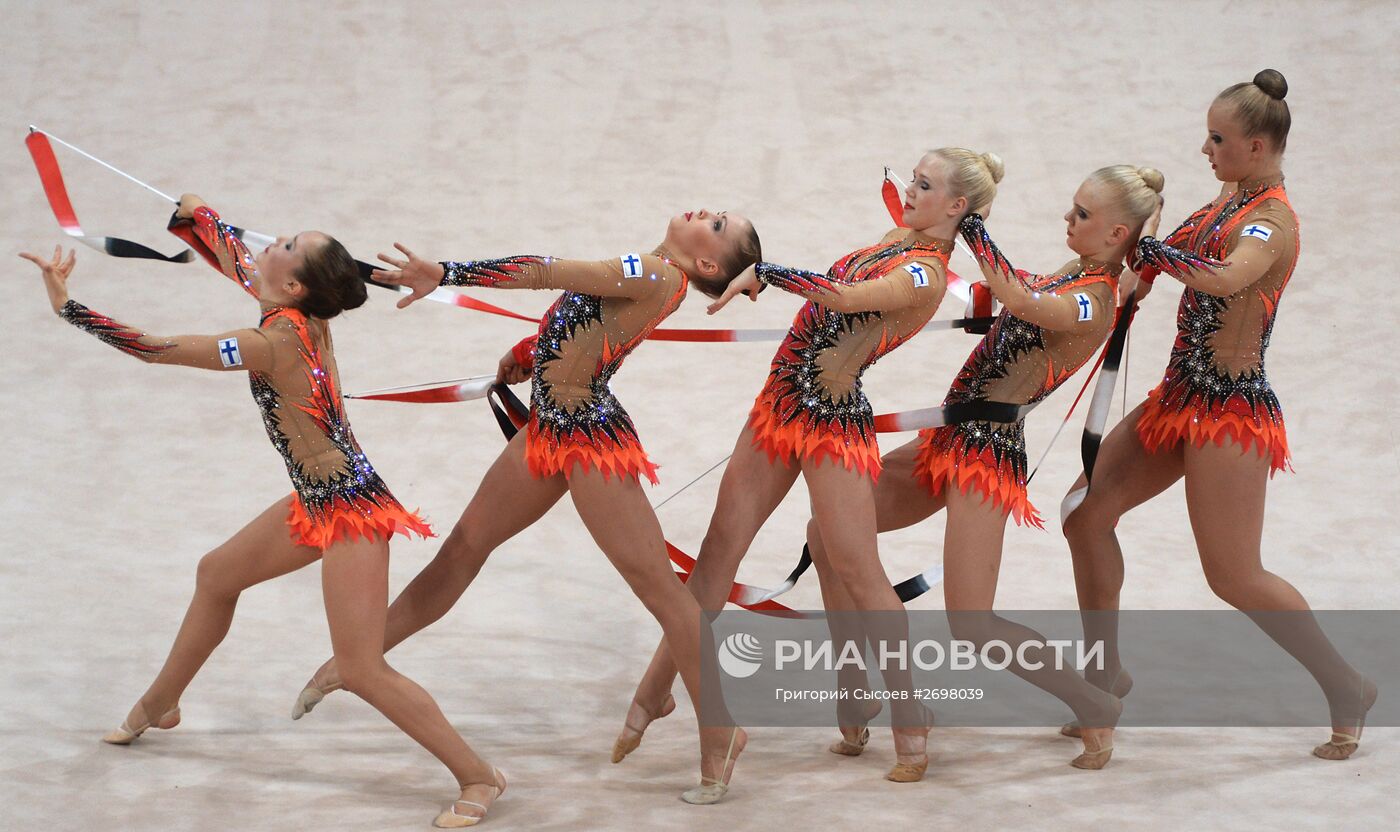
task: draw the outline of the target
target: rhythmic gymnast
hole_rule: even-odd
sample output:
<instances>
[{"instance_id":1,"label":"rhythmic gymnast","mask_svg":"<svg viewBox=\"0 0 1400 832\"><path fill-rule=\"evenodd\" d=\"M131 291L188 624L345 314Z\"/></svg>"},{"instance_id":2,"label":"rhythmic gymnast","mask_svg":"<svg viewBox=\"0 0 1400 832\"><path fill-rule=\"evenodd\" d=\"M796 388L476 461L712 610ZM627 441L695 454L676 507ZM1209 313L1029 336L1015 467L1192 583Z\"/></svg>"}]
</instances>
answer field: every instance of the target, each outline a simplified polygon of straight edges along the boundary
<instances>
[{"instance_id":1,"label":"rhythmic gymnast","mask_svg":"<svg viewBox=\"0 0 1400 832\"><path fill-rule=\"evenodd\" d=\"M759 259L760 243L751 223L737 214L702 210L673 217L662 244L647 255L630 254L598 263L529 256L467 262L428 263L396 243L403 257L379 255L398 271L375 273L384 282L414 290L399 303L402 308L442 285L565 290L543 318L538 334L517 345L500 361L500 378L512 380L533 376L530 420L494 463L433 561L399 595L390 607L384 649L389 649L444 615L466 590L493 550L538 520L567 492L595 541L662 627L665 640L677 650L686 686L699 709L701 646L700 608L669 567L661 528L640 484L640 477L658 481L628 415L607 385L624 360L682 301L690 283L710 297L720 297L735 276ZM722 798L747 735L730 721L717 702L715 716L700 721L701 785L681 795L689 803L715 803ZM343 684L337 659L322 665L299 697L294 719Z\"/></svg>"},{"instance_id":2,"label":"rhythmic gymnast","mask_svg":"<svg viewBox=\"0 0 1400 832\"><path fill-rule=\"evenodd\" d=\"M767 380L740 435L722 479L717 503L688 586L705 610L722 608L741 560L757 532L802 473L809 489L815 518L831 541L830 563L850 588L855 609L866 612L872 638L895 641L907 638L907 620L877 556L872 489L881 469L871 407L861 388L861 375L878 359L916 334L934 314L946 291L946 268L958 222L972 209L987 210L1003 172L999 157L946 147L923 156L905 193L904 220L907 227L888 232L877 243L841 257L825 276L764 263L735 282L710 311L716 311L741 291L756 299L759 280L807 298L775 357ZM670 692L675 673L674 642L662 640L637 690L612 754L617 763L638 746L648 724L675 708ZM927 712L911 696L893 710L897 763L886 776L900 783L920 780L926 763ZM908 671L889 670L885 677L890 689L908 690L913 683Z\"/></svg>"},{"instance_id":3,"label":"rhythmic gymnast","mask_svg":"<svg viewBox=\"0 0 1400 832\"><path fill-rule=\"evenodd\" d=\"M326 615L344 686L364 699L441 761L460 784L463 802L503 787L506 781L456 733L430 695L385 662L383 652L390 537L396 533L431 536L430 527L396 500L355 441L343 405L328 320L365 302L365 287L350 256L337 240L314 230L279 239L255 257L209 207L192 195L185 195L172 221L217 259L223 273L241 285L261 306L260 326L216 335L167 337L142 333L69 299L67 283L75 262L75 253L62 260L58 248L50 261L27 253L20 255L40 266L53 309L68 322L144 362L248 374L253 396L272 444L283 457L294 489L199 562L194 596L164 666L118 728L103 738L108 743L127 746L152 727L169 730L180 723L180 697L228 631L242 590L321 560Z\"/></svg>"},{"instance_id":4,"label":"rhythmic gymnast","mask_svg":"<svg viewBox=\"0 0 1400 832\"><path fill-rule=\"evenodd\" d=\"M1283 75L1266 69L1249 82L1232 85L1218 95L1207 112L1207 138L1202 148L1223 187L1218 197L1186 219L1166 240L1168 244L1229 263L1217 272L1189 270L1177 277L1186 285L1178 311L1178 331L1163 381L1104 439L1094 471L1093 488L1086 492L1082 475L1066 497L1064 530L1072 553L1081 609L1117 611L1125 566L1114 529L1122 516L1184 478L1189 517L1207 582L1220 599L1244 611L1293 611L1299 615L1258 617L1254 621L1304 665L1325 692L1331 713L1333 736L1313 752L1326 759L1344 760L1356 750L1365 714L1376 698L1376 686L1345 662L1318 627L1304 598L1290 583L1263 568L1260 549L1267 481L1290 464L1282 410L1265 373L1264 360L1280 299L1294 269L1299 251L1298 223L1285 191L1281 163L1291 120ZM1131 678L1120 666L1113 618L1085 617L1108 646L1106 667L1090 679L1122 697L1131 687ZM1144 267L1140 277L1149 287L1157 271Z\"/></svg>"},{"instance_id":5,"label":"rhythmic gymnast","mask_svg":"<svg viewBox=\"0 0 1400 832\"><path fill-rule=\"evenodd\" d=\"M945 399L944 405L996 402L1030 406L1048 397L1094 355L1116 321L1119 274L1145 223L1155 219L1164 179L1156 170L1120 165L1098 169L1081 184L1065 217L1067 246L1078 256L1047 276L1014 271L974 214L962 222L962 230L992 293L1005 307L957 375ZM944 595L953 637L979 644L998 639L1017 649L1025 641L1045 641L1034 631L992 614L1008 517L1020 524L1044 528L1026 493L1024 418L1008 423L980 419L922 431L916 439L885 456L886 473L874 492L880 532L912 526L946 506L948 514L944 542ZM1010 670L1067 703L1085 725L1084 752L1071 762L1078 768L1099 769L1108 763L1121 702L1068 669L1055 670L1053 658L1037 671L1013 661ZM808 545L819 574L827 610L848 610L854 604L845 585L834 576L824 527L814 521L808 525ZM842 737L830 750L850 757L861 753L870 735L862 720L841 725ZM841 685L848 690L866 685L865 674L845 668ZM1044 649L1026 652L1028 666L1045 660Z\"/></svg>"}]
</instances>

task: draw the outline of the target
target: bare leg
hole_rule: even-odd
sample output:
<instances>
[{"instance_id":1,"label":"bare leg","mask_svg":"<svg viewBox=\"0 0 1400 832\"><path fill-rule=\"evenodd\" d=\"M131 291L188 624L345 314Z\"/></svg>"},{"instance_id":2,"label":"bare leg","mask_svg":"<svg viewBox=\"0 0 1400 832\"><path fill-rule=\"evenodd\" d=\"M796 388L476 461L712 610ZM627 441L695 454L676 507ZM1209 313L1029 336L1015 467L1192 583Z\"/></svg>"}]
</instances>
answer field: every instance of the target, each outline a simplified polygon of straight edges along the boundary
<instances>
[{"instance_id":1,"label":"bare leg","mask_svg":"<svg viewBox=\"0 0 1400 832\"><path fill-rule=\"evenodd\" d=\"M1007 515L973 488L964 494L951 485L947 488L948 518L944 550L945 574L945 601L953 637L980 646L994 639L1009 644L1015 656L1024 655L1028 665L1040 664L1042 669L1034 670L1014 660L1008 668L1018 676L1059 698L1072 708L1080 724L1086 752L1072 763L1080 768L1101 768L1111 755L1113 727L1122 708L1119 699L1087 682L1080 674L1066 668L1055 669L1053 652L1047 647L1021 651L1024 642L1044 644L1044 637L1029 628L993 614Z\"/></svg>"},{"instance_id":2,"label":"bare leg","mask_svg":"<svg viewBox=\"0 0 1400 832\"><path fill-rule=\"evenodd\" d=\"M874 489L877 532L883 532L903 528L920 522L943 508L945 501L942 495L934 496L915 477L915 464L920 441L916 439L882 457L883 471ZM840 612L853 613L858 607L831 564L817 522L813 518L807 526L807 544L818 574L825 609L832 614L827 619L837 651L848 642L866 643L864 631L853 618ZM844 738L829 747L835 753L854 757L862 751L868 736L866 725L879 711L878 703L872 701L862 708L838 707L838 724ZM838 687L852 697L856 690L869 688L865 671L844 665L838 672ZM842 703L855 702L853 698L847 698Z\"/></svg>"},{"instance_id":3,"label":"bare leg","mask_svg":"<svg viewBox=\"0 0 1400 832\"><path fill-rule=\"evenodd\" d=\"M1115 426L1102 443L1095 467L1093 488L1064 524L1063 531L1070 546L1086 641L1102 641L1105 646L1104 668L1086 673L1088 679L1102 689L1123 697L1131 686L1131 679L1122 669L1118 650L1116 613L1124 577L1124 561L1115 530L1121 516L1166 490L1182 477L1184 469L1181 448L1149 454L1138 439L1136 427L1143 408L1139 405ZM1082 474L1070 492L1083 488L1086 482Z\"/></svg>"},{"instance_id":4,"label":"bare leg","mask_svg":"<svg viewBox=\"0 0 1400 832\"><path fill-rule=\"evenodd\" d=\"M878 556L874 489L868 477L836 463L803 460L802 469L811 495L813 511L824 545L824 558L859 612L860 625L879 655L884 645L894 646L908 643L908 625L904 607L893 589ZM924 748L929 727L925 709L914 699L911 669L892 664L881 669L887 691L905 696L892 700L892 718L898 763L888 776L891 780L908 781L920 779L928 761Z\"/></svg>"},{"instance_id":5,"label":"bare leg","mask_svg":"<svg viewBox=\"0 0 1400 832\"><path fill-rule=\"evenodd\" d=\"M739 436L721 481L717 502L692 575L684 585L704 610L719 610L723 608L742 559L760 528L791 488L799 471L796 466L784 461L770 462L765 452L753 447L751 431L746 426ZM662 638L635 693L622 732L615 743L612 762L618 762L639 745L641 736L652 719L665 715L675 706L669 695L677 672L667 639Z\"/></svg>"},{"instance_id":6,"label":"bare leg","mask_svg":"<svg viewBox=\"0 0 1400 832\"><path fill-rule=\"evenodd\" d=\"M129 743L145 724L154 721L159 728L170 728L179 723L178 705L181 695L228 632L241 592L249 587L296 570L318 559L322 555L318 549L293 544L286 523L290 499L281 498L226 542L202 557L197 568L195 592L167 659L153 682L127 716L126 731L119 730L108 736L107 741L122 744Z\"/></svg>"},{"instance_id":7,"label":"bare leg","mask_svg":"<svg viewBox=\"0 0 1400 832\"><path fill-rule=\"evenodd\" d=\"M840 656L851 644L864 653L866 641L865 631L855 619L857 604L843 583L827 554L817 521L814 517L807 524L808 549L816 569L834 652ZM872 698L862 702L855 698L855 692L870 689L866 671L842 663L837 672L837 687L847 698L838 700L837 720L842 739L831 744L827 750L846 756L859 756L869 739L868 723L880 712L881 704Z\"/></svg>"},{"instance_id":8,"label":"bare leg","mask_svg":"<svg viewBox=\"0 0 1400 832\"><path fill-rule=\"evenodd\" d=\"M698 718L702 708L701 687L701 663L702 613L700 605L670 568L661 527L640 485L633 477L609 477L595 470L585 471L579 465L570 473L569 490L582 521L613 565L662 627L664 640L696 708L700 734L702 782L727 783L734 760L743 749L745 739L741 728L707 727ZM707 717L732 725L721 702L703 703Z\"/></svg>"},{"instance_id":9,"label":"bare leg","mask_svg":"<svg viewBox=\"0 0 1400 832\"><path fill-rule=\"evenodd\" d=\"M501 788L493 768L476 755L449 723L431 696L413 681L395 671L383 658L388 587L388 543L379 539L337 543L325 550L322 568L323 593L333 649L346 688L361 697L442 762L450 770L461 790L461 799L489 806Z\"/></svg>"},{"instance_id":10,"label":"bare leg","mask_svg":"<svg viewBox=\"0 0 1400 832\"><path fill-rule=\"evenodd\" d=\"M390 607L385 642L386 651L446 614L470 586L492 551L540 519L565 493L567 486L562 474L540 480L532 475L525 459L525 433L522 429L511 441L486 474L472 499L434 558L401 592Z\"/></svg>"},{"instance_id":11,"label":"bare leg","mask_svg":"<svg viewBox=\"0 0 1400 832\"><path fill-rule=\"evenodd\" d=\"M1258 626L1305 667L1321 687L1328 700L1334 733L1358 739L1362 720L1376 696L1376 688L1344 660L1319 627L1305 599L1289 582L1263 568L1260 550L1269 460L1232 442L1185 448L1186 494L1189 513L1205 576L1216 596L1250 616ZM1337 759L1349 756L1357 744L1332 742L1318 748L1319 755Z\"/></svg>"},{"instance_id":12,"label":"bare leg","mask_svg":"<svg viewBox=\"0 0 1400 832\"><path fill-rule=\"evenodd\" d=\"M518 433L487 472L473 498L431 562L411 580L389 607L383 648L386 652L413 634L441 618L455 605L479 572L493 550L541 518L565 493L567 486L562 475L538 480L530 472L524 456L525 431ZM327 661L313 676L294 711L294 719L318 703L322 694L338 688L340 680L333 660Z\"/></svg>"}]
</instances>

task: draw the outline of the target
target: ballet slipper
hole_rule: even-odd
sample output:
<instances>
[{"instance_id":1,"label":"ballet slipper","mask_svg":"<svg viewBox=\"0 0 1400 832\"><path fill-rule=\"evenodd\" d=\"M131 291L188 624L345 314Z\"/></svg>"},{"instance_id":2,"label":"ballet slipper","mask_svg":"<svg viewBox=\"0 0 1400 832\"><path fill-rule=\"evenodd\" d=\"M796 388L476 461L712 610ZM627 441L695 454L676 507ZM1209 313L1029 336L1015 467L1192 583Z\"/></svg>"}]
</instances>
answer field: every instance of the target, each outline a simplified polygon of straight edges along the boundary
<instances>
[{"instance_id":1,"label":"ballet slipper","mask_svg":"<svg viewBox=\"0 0 1400 832\"><path fill-rule=\"evenodd\" d=\"M918 782L922 780L929 764L929 759L926 749L928 733L934 722L932 712L922 707L922 730L918 729L911 731L904 729L894 731L896 755L896 763L884 777L891 782L906 783ZM910 738L918 739L914 743Z\"/></svg>"},{"instance_id":2,"label":"ballet slipper","mask_svg":"<svg viewBox=\"0 0 1400 832\"><path fill-rule=\"evenodd\" d=\"M300 693L293 707L291 715L291 720L298 720L313 710L328 694L343 689L343 684L339 681L328 684L317 684L318 671Z\"/></svg>"},{"instance_id":3,"label":"ballet slipper","mask_svg":"<svg viewBox=\"0 0 1400 832\"><path fill-rule=\"evenodd\" d=\"M1107 718L1101 722L1096 716L1092 718L1093 728L1080 728L1084 746L1083 752L1069 763L1076 768L1087 770L1100 770L1106 766L1111 758L1113 750L1113 735L1122 712L1122 700L1108 692L1110 710L1103 715Z\"/></svg>"},{"instance_id":4,"label":"ballet slipper","mask_svg":"<svg viewBox=\"0 0 1400 832\"><path fill-rule=\"evenodd\" d=\"M863 715L863 719L848 726L839 726L843 738L828 745L828 752L844 756L859 756L869 742L870 736L868 724L882 710L879 701L873 703L874 711L869 710ZM849 728L855 735L856 739L851 739L848 733Z\"/></svg>"},{"instance_id":5,"label":"ballet slipper","mask_svg":"<svg viewBox=\"0 0 1400 832\"><path fill-rule=\"evenodd\" d=\"M680 798L689 804L706 805L720 802L728 791L729 784L738 755L742 753L747 744L747 734L741 728L735 727L732 731L728 748L720 767L720 778L716 779L702 774L700 785L683 793ZM719 755L704 755L714 759Z\"/></svg>"},{"instance_id":6,"label":"ballet slipper","mask_svg":"<svg viewBox=\"0 0 1400 832\"><path fill-rule=\"evenodd\" d=\"M1109 693L1120 699L1124 698L1131 690L1133 686L1132 677L1120 667L1107 689ZM1060 735L1077 739L1082 739L1081 727L1077 721L1071 721L1060 728Z\"/></svg>"},{"instance_id":7,"label":"ballet slipper","mask_svg":"<svg viewBox=\"0 0 1400 832\"><path fill-rule=\"evenodd\" d=\"M1087 749L1069 763L1074 767L1086 770L1100 770L1106 766L1111 758L1114 746L1110 744L1091 751Z\"/></svg>"},{"instance_id":8,"label":"ballet slipper","mask_svg":"<svg viewBox=\"0 0 1400 832\"><path fill-rule=\"evenodd\" d=\"M1356 735L1333 731L1329 741L1314 748L1312 753L1319 758L1337 761L1348 759L1358 749L1360 737Z\"/></svg>"},{"instance_id":9,"label":"ballet slipper","mask_svg":"<svg viewBox=\"0 0 1400 832\"><path fill-rule=\"evenodd\" d=\"M473 826L485 819L490 807L506 790L507 782L505 777L498 769L492 768L495 779L495 785L488 787L495 791L486 804L459 798L448 809L443 811L434 819L433 826L437 828L463 828ZM480 814L472 814L460 812L456 809L459 805L480 810ZM461 791L476 785L487 785L482 783L468 783L461 786Z\"/></svg>"},{"instance_id":10,"label":"ballet slipper","mask_svg":"<svg viewBox=\"0 0 1400 832\"><path fill-rule=\"evenodd\" d=\"M133 728L129 726L129 717L119 727L102 738L103 742L115 745L128 745L152 727L164 730L172 729L178 725L181 718L178 704L162 716L154 726L146 716L144 706L138 702L142 712L143 722L137 727Z\"/></svg>"},{"instance_id":11,"label":"ballet slipper","mask_svg":"<svg viewBox=\"0 0 1400 832\"><path fill-rule=\"evenodd\" d=\"M1360 715L1357 719L1354 733L1333 730L1328 742L1314 747L1311 753L1322 759L1337 761L1349 759L1358 749L1366 715L1376 700L1379 691L1371 680L1363 680L1360 698Z\"/></svg>"},{"instance_id":12,"label":"ballet slipper","mask_svg":"<svg viewBox=\"0 0 1400 832\"><path fill-rule=\"evenodd\" d=\"M670 714L674 709L676 704L673 695L667 693L659 713L653 714L644 707L641 703L634 699L629 709L623 730L616 739L612 751L611 762L615 764L619 763L640 745L644 733L651 723ZM640 711L646 717L646 722L639 726L634 725L633 716L633 709Z\"/></svg>"},{"instance_id":13,"label":"ballet slipper","mask_svg":"<svg viewBox=\"0 0 1400 832\"><path fill-rule=\"evenodd\" d=\"M832 753L844 756L859 757L870 740L870 732L867 726L860 726L859 733L856 739L852 740L848 738L844 729L842 731L842 738L831 743L827 750Z\"/></svg>"}]
</instances>

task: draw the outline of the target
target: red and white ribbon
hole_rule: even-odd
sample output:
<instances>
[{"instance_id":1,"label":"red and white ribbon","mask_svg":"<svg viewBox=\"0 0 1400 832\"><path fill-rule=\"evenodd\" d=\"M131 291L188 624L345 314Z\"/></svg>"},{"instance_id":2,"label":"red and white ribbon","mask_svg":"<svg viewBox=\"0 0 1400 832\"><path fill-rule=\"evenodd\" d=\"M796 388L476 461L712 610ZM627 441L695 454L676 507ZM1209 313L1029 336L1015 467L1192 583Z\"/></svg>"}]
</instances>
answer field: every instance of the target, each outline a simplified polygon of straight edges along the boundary
<instances>
[{"instance_id":1,"label":"red and white ribbon","mask_svg":"<svg viewBox=\"0 0 1400 832\"><path fill-rule=\"evenodd\" d=\"M195 255L188 249L174 255L166 255L141 244L119 238L87 234L82 228L71 203L61 171L47 134L32 126L25 142L40 178L42 186L55 218L63 231L78 242L115 257L159 260L167 262L190 262ZM166 195L137 180L131 180L168 199ZM94 158L99 163L116 171L116 169ZM55 138L59 143L71 148L66 142Z\"/></svg>"},{"instance_id":2,"label":"red and white ribbon","mask_svg":"<svg viewBox=\"0 0 1400 832\"><path fill-rule=\"evenodd\" d=\"M345 399L389 401L415 403L445 403L478 400L486 397L497 380L492 374L436 383L432 385L408 385L344 394Z\"/></svg>"}]
</instances>

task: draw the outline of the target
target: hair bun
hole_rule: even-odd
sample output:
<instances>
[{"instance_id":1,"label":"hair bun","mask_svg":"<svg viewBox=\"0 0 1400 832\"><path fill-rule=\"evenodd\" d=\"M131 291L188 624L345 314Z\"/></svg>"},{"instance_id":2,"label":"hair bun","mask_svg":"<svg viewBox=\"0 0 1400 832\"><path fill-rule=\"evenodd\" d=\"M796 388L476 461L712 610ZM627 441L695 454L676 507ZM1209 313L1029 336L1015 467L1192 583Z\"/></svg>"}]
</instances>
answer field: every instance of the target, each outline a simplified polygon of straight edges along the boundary
<instances>
[{"instance_id":1,"label":"hair bun","mask_svg":"<svg viewBox=\"0 0 1400 832\"><path fill-rule=\"evenodd\" d=\"M1288 86L1283 74L1273 69L1265 69L1256 74L1253 79L1252 83L1272 99L1281 101L1285 99L1288 90Z\"/></svg>"},{"instance_id":2,"label":"hair bun","mask_svg":"<svg viewBox=\"0 0 1400 832\"><path fill-rule=\"evenodd\" d=\"M1156 193L1161 193L1164 186L1164 177L1162 173L1154 168L1146 167L1140 167L1136 169L1138 174L1149 189Z\"/></svg>"},{"instance_id":3,"label":"hair bun","mask_svg":"<svg viewBox=\"0 0 1400 832\"><path fill-rule=\"evenodd\" d=\"M987 168L994 183L998 183L1004 178L1004 164L1001 158L995 153L986 152L979 155L980 159Z\"/></svg>"}]
</instances>

